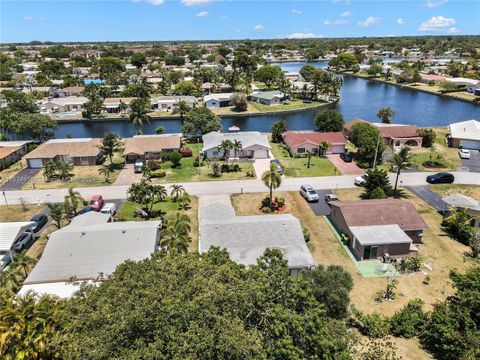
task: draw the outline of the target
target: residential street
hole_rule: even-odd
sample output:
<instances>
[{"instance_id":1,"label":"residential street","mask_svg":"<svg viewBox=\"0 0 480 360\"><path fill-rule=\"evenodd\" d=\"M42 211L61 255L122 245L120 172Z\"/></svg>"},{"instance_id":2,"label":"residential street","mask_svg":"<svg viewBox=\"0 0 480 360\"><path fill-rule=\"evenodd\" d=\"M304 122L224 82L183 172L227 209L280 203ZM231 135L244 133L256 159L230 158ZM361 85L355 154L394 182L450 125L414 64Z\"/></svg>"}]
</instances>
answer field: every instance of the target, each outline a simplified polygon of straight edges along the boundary
<instances>
[{"instance_id":1,"label":"residential street","mask_svg":"<svg viewBox=\"0 0 480 360\"><path fill-rule=\"evenodd\" d=\"M446 205L444 201L440 198L441 197L425 185L421 185L419 186L407 186L406 188L413 193L430 205L438 211L443 211L446 209Z\"/></svg>"},{"instance_id":2,"label":"residential street","mask_svg":"<svg viewBox=\"0 0 480 360\"><path fill-rule=\"evenodd\" d=\"M245 192L267 192L266 186L258 179L251 180L221 181L197 182L191 182L181 183L189 193L196 196L205 195L217 195L238 193ZM354 188L354 183L355 175L347 175L343 176L316 177L304 178L289 178L283 179L282 184L278 191L297 191L302 184L310 184L316 189ZM21 197L27 203L62 202L64 197L68 189L50 189L48 190L30 190L6 191L0 195L0 204L5 206L5 196L8 204L18 204ZM81 193L84 198L88 199L94 195L102 195L106 200L115 199L125 199L128 186L114 186L75 188ZM425 185L425 178L432 173L424 172L418 172L416 173L405 173L400 176L401 186L410 186ZM454 172L456 184L465 184L480 185L480 178L477 173L465 172ZM395 174L390 174L390 179L393 184L395 178ZM172 184L162 184L168 187Z\"/></svg>"}]
</instances>

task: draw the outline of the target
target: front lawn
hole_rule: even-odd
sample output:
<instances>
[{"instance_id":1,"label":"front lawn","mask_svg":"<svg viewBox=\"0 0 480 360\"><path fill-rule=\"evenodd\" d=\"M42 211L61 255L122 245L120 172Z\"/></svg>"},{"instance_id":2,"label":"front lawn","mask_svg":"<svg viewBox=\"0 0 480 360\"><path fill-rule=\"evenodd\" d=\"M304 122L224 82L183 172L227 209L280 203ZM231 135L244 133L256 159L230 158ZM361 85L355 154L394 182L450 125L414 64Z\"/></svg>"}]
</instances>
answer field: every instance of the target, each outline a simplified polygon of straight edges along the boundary
<instances>
[{"instance_id":1,"label":"front lawn","mask_svg":"<svg viewBox=\"0 0 480 360\"><path fill-rule=\"evenodd\" d=\"M460 193L464 195L469 196L475 199L480 199L480 186L476 185L449 184L436 184L434 185L427 185L430 189L438 194L442 197L448 196L456 193Z\"/></svg>"},{"instance_id":2,"label":"front lawn","mask_svg":"<svg viewBox=\"0 0 480 360\"><path fill-rule=\"evenodd\" d=\"M286 176L295 177L305 177L324 176L341 175L340 171L326 158L321 158L317 156L312 156L311 161L310 168L307 167L308 159L306 158L299 158L291 157L288 151L282 148L282 144L270 143L272 147L272 152L275 158L279 160L283 168L283 171Z\"/></svg>"},{"instance_id":3,"label":"front lawn","mask_svg":"<svg viewBox=\"0 0 480 360\"><path fill-rule=\"evenodd\" d=\"M29 221L35 215L39 213L44 209L43 205L26 204L25 206L17 205L0 205L0 222L20 222Z\"/></svg>"}]
</instances>

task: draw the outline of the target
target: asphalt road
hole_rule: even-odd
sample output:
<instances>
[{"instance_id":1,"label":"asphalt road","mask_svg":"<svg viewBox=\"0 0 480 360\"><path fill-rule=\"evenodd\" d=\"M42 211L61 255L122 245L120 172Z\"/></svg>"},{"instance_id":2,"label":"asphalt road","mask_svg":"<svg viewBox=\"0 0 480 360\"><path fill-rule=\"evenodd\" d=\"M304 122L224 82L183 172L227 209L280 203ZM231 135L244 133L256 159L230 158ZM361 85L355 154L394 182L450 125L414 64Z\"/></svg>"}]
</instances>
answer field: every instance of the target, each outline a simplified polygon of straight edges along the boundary
<instances>
[{"instance_id":1,"label":"asphalt road","mask_svg":"<svg viewBox=\"0 0 480 360\"><path fill-rule=\"evenodd\" d=\"M420 186L407 186L406 188L413 193L433 207L438 211L444 211L446 208L446 203L440 198L441 197L425 185Z\"/></svg>"},{"instance_id":2,"label":"asphalt road","mask_svg":"<svg viewBox=\"0 0 480 360\"><path fill-rule=\"evenodd\" d=\"M463 167L468 168L470 172L480 172L480 151L476 150L470 150L470 155L471 155L470 159L461 159L462 165Z\"/></svg>"},{"instance_id":3,"label":"asphalt road","mask_svg":"<svg viewBox=\"0 0 480 360\"><path fill-rule=\"evenodd\" d=\"M325 190L319 189L314 190L316 191L320 198L318 202L309 202L308 204L316 216L330 215L331 210L325 200L325 195L330 193L333 192L329 189Z\"/></svg>"}]
</instances>

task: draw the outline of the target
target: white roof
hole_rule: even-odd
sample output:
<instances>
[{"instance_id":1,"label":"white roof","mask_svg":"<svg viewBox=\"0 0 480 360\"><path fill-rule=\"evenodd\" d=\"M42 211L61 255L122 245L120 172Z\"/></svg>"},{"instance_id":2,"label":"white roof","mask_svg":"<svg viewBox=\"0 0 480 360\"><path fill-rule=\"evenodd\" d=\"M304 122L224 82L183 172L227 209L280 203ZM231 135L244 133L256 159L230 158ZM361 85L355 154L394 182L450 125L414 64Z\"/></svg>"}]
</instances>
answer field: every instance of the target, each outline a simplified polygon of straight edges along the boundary
<instances>
[{"instance_id":1,"label":"white roof","mask_svg":"<svg viewBox=\"0 0 480 360\"><path fill-rule=\"evenodd\" d=\"M21 140L17 141L0 141L0 147L11 147L24 146L24 145L32 142L32 140Z\"/></svg>"},{"instance_id":2,"label":"white roof","mask_svg":"<svg viewBox=\"0 0 480 360\"><path fill-rule=\"evenodd\" d=\"M354 226L350 227L350 230L360 244L364 246L369 245L400 244L398 243L412 243L412 239L397 225L385 225L363 226Z\"/></svg>"},{"instance_id":3,"label":"white roof","mask_svg":"<svg viewBox=\"0 0 480 360\"><path fill-rule=\"evenodd\" d=\"M105 277L112 273L118 265L128 260L138 261L149 257L157 248L157 237L160 221L144 221L140 222L119 222L88 224L71 224L51 234L41 258L25 281L24 285L47 283L57 283L68 282L73 276L78 280L97 280L102 273ZM87 218L83 214L81 219Z\"/></svg>"},{"instance_id":4,"label":"white roof","mask_svg":"<svg viewBox=\"0 0 480 360\"><path fill-rule=\"evenodd\" d=\"M203 100L206 102L211 100L222 101L230 100L230 99L233 94L234 93L214 93L216 94L212 94L204 96Z\"/></svg>"},{"instance_id":5,"label":"white roof","mask_svg":"<svg viewBox=\"0 0 480 360\"><path fill-rule=\"evenodd\" d=\"M33 226L36 222L29 221L27 222L12 222L0 223L0 251L4 252L8 251L19 236L25 232L29 228Z\"/></svg>"},{"instance_id":6,"label":"white roof","mask_svg":"<svg viewBox=\"0 0 480 360\"><path fill-rule=\"evenodd\" d=\"M62 298L69 298L73 296L75 292L79 290L80 286L80 283L54 282L55 283L50 283L28 284L23 286L18 293L19 295L26 296L29 292L33 292L39 297L45 294L55 295ZM99 282L87 281L88 284L92 284L98 286Z\"/></svg>"},{"instance_id":7,"label":"white roof","mask_svg":"<svg viewBox=\"0 0 480 360\"><path fill-rule=\"evenodd\" d=\"M85 97L81 96L77 97L75 96L71 96L69 97L55 98L48 102L57 105L61 106L70 105L80 105L85 103L89 100Z\"/></svg>"},{"instance_id":8,"label":"white roof","mask_svg":"<svg viewBox=\"0 0 480 360\"><path fill-rule=\"evenodd\" d=\"M480 201L476 200L473 198L462 194L456 193L442 198L443 201L449 205L455 207L473 209L471 210L476 210L480 211Z\"/></svg>"},{"instance_id":9,"label":"white roof","mask_svg":"<svg viewBox=\"0 0 480 360\"><path fill-rule=\"evenodd\" d=\"M447 78L444 80L460 85L475 85L479 83L480 83L480 81L475 79L465 78L460 77L456 78Z\"/></svg>"},{"instance_id":10,"label":"white roof","mask_svg":"<svg viewBox=\"0 0 480 360\"><path fill-rule=\"evenodd\" d=\"M252 146L257 145L270 149L271 147L268 141L268 136L255 131L250 132L221 133L219 132L211 132L202 136L203 142L203 147L202 151L206 151L218 147L222 141L228 139L232 141L237 140L242 143L242 148L246 149Z\"/></svg>"},{"instance_id":11,"label":"white roof","mask_svg":"<svg viewBox=\"0 0 480 360\"><path fill-rule=\"evenodd\" d=\"M480 121L474 120L469 120L461 122L455 123L449 125L451 137L453 138L469 140L476 140L480 141Z\"/></svg>"}]
</instances>

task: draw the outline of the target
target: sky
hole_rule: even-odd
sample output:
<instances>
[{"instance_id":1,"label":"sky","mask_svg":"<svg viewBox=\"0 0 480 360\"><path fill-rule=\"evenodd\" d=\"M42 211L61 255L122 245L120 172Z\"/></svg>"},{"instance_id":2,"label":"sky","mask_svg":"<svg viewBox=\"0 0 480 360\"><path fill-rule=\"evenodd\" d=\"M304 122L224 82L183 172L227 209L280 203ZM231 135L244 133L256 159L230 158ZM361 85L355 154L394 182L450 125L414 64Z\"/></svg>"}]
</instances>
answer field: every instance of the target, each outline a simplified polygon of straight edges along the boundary
<instances>
[{"instance_id":1,"label":"sky","mask_svg":"<svg viewBox=\"0 0 480 360\"><path fill-rule=\"evenodd\" d=\"M39 41L141 41L241 39L351 37L418 35L439 35L451 34L480 35L480 0L405 0L401 1L387 0L326 0L322 1L218 0L60 0L54 1L0 0L0 43Z\"/></svg>"}]
</instances>

